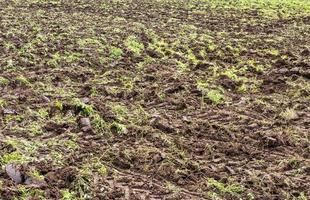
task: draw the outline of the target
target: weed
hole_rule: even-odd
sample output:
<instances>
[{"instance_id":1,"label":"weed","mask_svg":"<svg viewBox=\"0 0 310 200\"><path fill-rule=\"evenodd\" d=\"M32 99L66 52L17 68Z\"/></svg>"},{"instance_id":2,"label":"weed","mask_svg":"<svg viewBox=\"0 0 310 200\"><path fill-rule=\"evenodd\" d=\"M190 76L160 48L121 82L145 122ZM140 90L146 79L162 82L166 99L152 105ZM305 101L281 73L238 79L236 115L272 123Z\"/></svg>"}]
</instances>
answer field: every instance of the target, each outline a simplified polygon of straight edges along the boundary
<instances>
[{"instance_id":1,"label":"weed","mask_svg":"<svg viewBox=\"0 0 310 200\"><path fill-rule=\"evenodd\" d=\"M6 105L7 104L5 100L1 99L0 100L0 108L4 108Z\"/></svg>"},{"instance_id":2,"label":"weed","mask_svg":"<svg viewBox=\"0 0 310 200\"><path fill-rule=\"evenodd\" d=\"M36 136L44 134L43 133L43 132L40 122L36 121L32 122L31 122L23 128L21 128L21 130L26 131L32 136Z\"/></svg>"},{"instance_id":3,"label":"weed","mask_svg":"<svg viewBox=\"0 0 310 200\"><path fill-rule=\"evenodd\" d=\"M34 116L41 120L42 120L46 119L49 113L47 109L48 108L41 108L37 111L35 111L31 109L28 106L27 111L27 115L32 116Z\"/></svg>"},{"instance_id":4,"label":"weed","mask_svg":"<svg viewBox=\"0 0 310 200\"><path fill-rule=\"evenodd\" d=\"M64 164L64 157L62 153L54 150L53 150L49 153L49 157L51 157L53 164L57 166L63 166ZM55 146L55 143L58 144L58 142L54 140L51 140L47 142L47 145L51 147Z\"/></svg>"},{"instance_id":5,"label":"weed","mask_svg":"<svg viewBox=\"0 0 310 200\"><path fill-rule=\"evenodd\" d=\"M9 41L5 41L4 43L4 47L8 50L12 49L16 49L16 48L14 44L15 43L13 43Z\"/></svg>"},{"instance_id":6,"label":"weed","mask_svg":"<svg viewBox=\"0 0 310 200\"><path fill-rule=\"evenodd\" d=\"M89 105L83 102L79 99L78 98L74 98L71 103L72 103L72 104L77 110L78 111L83 115L87 116L91 116L94 112L93 106L91 105Z\"/></svg>"},{"instance_id":7,"label":"weed","mask_svg":"<svg viewBox=\"0 0 310 200\"><path fill-rule=\"evenodd\" d=\"M7 59L7 64L4 68L5 71L10 72L14 72L19 70L20 68L15 66L14 63L15 62L11 59L9 59L8 61Z\"/></svg>"},{"instance_id":8,"label":"weed","mask_svg":"<svg viewBox=\"0 0 310 200\"><path fill-rule=\"evenodd\" d=\"M192 63L196 65L199 61L195 55L190 49L188 52L187 59Z\"/></svg>"},{"instance_id":9,"label":"weed","mask_svg":"<svg viewBox=\"0 0 310 200\"><path fill-rule=\"evenodd\" d=\"M181 189L180 191L180 188L170 182L166 182L166 188L173 193L180 193Z\"/></svg>"},{"instance_id":10,"label":"weed","mask_svg":"<svg viewBox=\"0 0 310 200\"><path fill-rule=\"evenodd\" d=\"M110 52L110 58L117 59L121 58L123 54L123 53L122 49L115 47L111 47Z\"/></svg>"},{"instance_id":11,"label":"weed","mask_svg":"<svg viewBox=\"0 0 310 200\"><path fill-rule=\"evenodd\" d=\"M62 102L57 100L55 103L55 107L59 110L62 111L63 109L63 103Z\"/></svg>"},{"instance_id":12,"label":"weed","mask_svg":"<svg viewBox=\"0 0 310 200\"><path fill-rule=\"evenodd\" d=\"M144 68L148 65L154 63L155 63L156 60L153 58L149 56L146 56L143 61L138 63L137 66L139 69L143 69Z\"/></svg>"},{"instance_id":13,"label":"weed","mask_svg":"<svg viewBox=\"0 0 310 200\"><path fill-rule=\"evenodd\" d=\"M26 153L29 155L34 154L41 145L38 141L31 141L20 139L9 139L5 140L5 143L10 145L21 152Z\"/></svg>"},{"instance_id":14,"label":"weed","mask_svg":"<svg viewBox=\"0 0 310 200\"><path fill-rule=\"evenodd\" d=\"M224 99L224 97L221 90L215 89L217 90L211 90L207 93L207 97L215 104L217 104L221 103Z\"/></svg>"},{"instance_id":15,"label":"weed","mask_svg":"<svg viewBox=\"0 0 310 200\"><path fill-rule=\"evenodd\" d=\"M62 196L61 200L77 200L76 196L74 192L68 190L68 189L64 189L60 191Z\"/></svg>"},{"instance_id":16,"label":"weed","mask_svg":"<svg viewBox=\"0 0 310 200\"><path fill-rule=\"evenodd\" d=\"M64 143L65 146L70 150L75 150L79 147L77 143L71 139L70 140L66 140Z\"/></svg>"},{"instance_id":17,"label":"weed","mask_svg":"<svg viewBox=\"0 0 310 200\"><path fill-rule=\"evenodd\" d=\"M20 195L19 196L18 200L26 200L34 198L42 200L46 200L45 195L43 190L39 189L32 188L28 188L22 185L19 185L18 187L18 191ZM15 200L17 200L17 198L12 199Z\"/></svg>"},{"instance_id":18,"label":"weed","mask_svg":"<svg viewBox=\"0 0 310 200\"><path fill-rule=\"evenodd\" d=\"M102 176L106 176L108 173L108 171L106 167L107 166L101 165L99 169L98 170L99 174Z\"/></svg>"},{"instance_id":19,"label":"weed","mask_svg":"<svg viewBox=\"0 0 310 200\"><path fill-rule=\"evenodd\" d=\"M120 124L120 123L114 121L110 126L111 131L119 134L123 134L127 132L126 126L124 124Z\"/></svg>"},{"instance_id":20,"label":"weed","mask_svg":"<svg viewBox=\"0 0 310 200\"><path fill-rule=\"evenodd\" d=\"M7 115L6 117L5 115L4 122L7 124L11 122L22 122L24 120L24 116L18 115Z\"/></svg>"},{"instance_id":21,"label":"weed","mask_svg":"<svg viewBox=\"0 0 310 200\"><path fill-rule=\"evenodd\" d=\"M296 112L293 108L286 108L286 110L281 112L280 115L280 117L286 120L289 120L296 119L298 116Z\"/></svg>"},{"instance_id":22,"label":"weed","mask_svg":"<svg viewBox=\"0 0 310 200\"><path fill-rule=\"evenodd\" d=\"M62 58L59 52L58 52L54 54L53 54L51 59L49 61L48 59L47 65L49 65L51 67L55 68L59 67L60 62Z\"/></svg>"},{"instance_id":23,"label":"weed","mask_svg":"<svg viewBox=\"0 0 310 200\"><path fill-rule=\"evenodd\" d=\"M111 108L112 112L116 114L118 119L121 120L122 120L127 116L128 112L127 108L124 106L120 104L115 104L113 103L108 106Z\"/></svg>"},{"instance_id":24,"label":"weed","mask_svg":"<svg viewBox=\"0 0 310 200\"><path fill-rule=\"evenodd\" d=\"M125 23L128 21L124 18L120 17L116 17L113 19L113 23Z\"/></svg>"},{"instance_id":25,"label":"weed","mask_svg":"<svg viewBox=\"0 0 310 200\"><path fill-rule=\"evenodd\" d=\"M210 85L206 82L208 81L202 80L198 80L196 84L197 84L197 89L203 92L206 92L208 90L209 86Z\"/></svg>"},{"instance_id":26,"label":"weed","mask_svg":"<svg viewBox=\"0 0 310 200\"><path fill-rule=\"evenodd\" d=\"M238 87L238 91L242 93L246 92L248 89L247 85L244 83L242 83L241 86Z\"/></svg>"},{"instance_id":27,"label":"weed","mask_svg":"<svg viewBox=\"0 0 310 200\"><path fill-rule=\"evenodd\" d=\"M272 56L278 56L280 54L278 50L274 49L269 49L265 50L266 53Z\"/></svg>"},{"instance_id":28,"label":"weed","mask_svg":"<svg viewBox=\"0 0 310 200\"><path fill-rule=\"evenodd\" d=\"M19 84L27 86L30 85L30 82L27 80L28 79L23 76L19 76L17 77L16 78L17 83L19 83Z\"/></svg>"},{"instance_id":29,"label":"weed","mask_svg":"<svg viewBox=\"0 0 310 200\"><path fill-rule=\"evenodd\" d=\"M99 95L99 93L97 89L95 88L97 87L92 87L90 91L90 95L91 97L95 97Z\"/></svg>"},{"instance_id":30,"label":"weed","mask_svg":"<svg viewBox=\"0 0 310 200\"><path fill-rule=\"evenodd\" d=\"M102 45L106 43L105 39L99 38L87 38L85 39L79 39L78 42L77 42L80 47L84 48L90 45L95 45L99 47L100 47L104 46ZM78 55L77 53L76 55Z\"/></svg>"},{"instance_id":31,"label":"weed","mask_svg":"<svg viewBox=\"0 0 310 200\"><path fill-rule=\"evenodd\" d=\"M253 60L248 60L246 63L246 64L248 67L248 68L252 69L257 72L260 73L264 71L266 67L258 63Z\"/></svg>"},{"instance_id":32,"label":"weed","mask_svg":"<svg viewBox=\"0 0 310 200\"><path fill-rule=\"evenodd\" d=\"M221 193L223 194L228 193L232 195L239 195L243 193L245 189L244 188L240 186L235 184L227 185L224 184L212 178L208 178L207 181L207 185L216 189Z\"/></svg>"},{"instance_id":33,"label":"weed","mask_svg":"<svg viewBox=\"0 0 310 200\"><path fill-rule=\"evenodd\" d=\"M0 86L4 86L3 87L8 85L10 82L9 80L5 78L0 76Z\"/></svg>"},{"instance_id":34,"label":"weed","mask_svg":"<svg viewBox=\"0 0 310 200\"><path fill-rule=\"evenodd\" d=\"M187 65L181 62L182 61L177 61L177 67L180 72L186 72L190 71L190 70Z\"/></svg>"},{"instance_id":35,"label":"weed","mask_svg":"<svg viewBox=\"0 0 310 200\"><path fill-rule=\"evenodd\" d=\"M207 47L208 52L213 52L219 47L217 45L213 44L209 44Z\"/></svg>"},{"instance_id":36,"label":"weed","mask_svg":"<svg viewBox=\"0 0 310 200\"><path fill-rule=\"evenodd\" d=\"M141 54L144 49L144 45L138 41L138 39L134 36L130 36L126 39L125 43L126 47L131 51L133 52L135 56L137 56L141 55Z\"/></svg>"},{"instance_id":37,"label":"weed","mask_svg":"<svg viewBox=\"0 0 310 200\"><path fill-rule=\"evenodd\" d=\"M36 180L42 181L43 179L44 181L44 176L40 174L40 172L36 170L32 170L28 175Z\"/></svg>"},{"instance_id":38,"label":"weed","mask_svg":"<svg viewBox=\"0 0 310 200\"><path fill-rule=\"evenodd\" d=\"M123 89L128 92L131 92L133 90L134 86L134 84L133 79L125 76L121 76L123 77L120 77L120 80L123 86L122 90Z\"/></svg>"},{"instance_id":39,"label":"weed","mask_svg":"<svg viewBox=\"0 0 310 200\"><path fill-rule=\"evenodd\" d=\"M107 168L104 164L103 165L97 157L94 161L93 166L94 170L95 170L102 176L107 176L108 172L108 169Z\"/></svg>"},{"instance_id":40,"label":"weed","mask_svg":"<svg viewBox=\"0 0 310 200\"><path fill-rule=\"evenodd\" d=\"M144 110L142 106L138 106L138 108L133 111L133 115L129 117L131 118L129 119L132 124L141 125L145 124L148 120L150 116L149 113L148 113Z\"/></svg>"},{"instance_id":41,"label":"weed","mask_svg":"<svg viewBox=\"0 0 310 200\"><path fill-rule=\"evenodd\" d=\"M234 47L230 45L226 45L225 50L234 54L239 55L240 50L239 49L238 47Z\"/></svg>"},{"instance_id":42,"label":"weed","mask_svg":"<svg viewBox=\"0 0 310 200\"><path fill-rule=\"evenodd\" d=\"M234 68L231 68L226 70L221 74L225 76L226 76L230 79L234 81L238 81L241 79L237 76L236 71Z\"/></svg>"},{"instance_id":43,"label":"weed","mask_svg":"<svg viewBox=\"0 0 310 200\"><path fill-rule=\"evenodd\" d=\"M40 109L36 112L36 114L37 116L42 119L46 119L49 114L48 110L46 108L42 108Z\"/></svg>"},{"instance_id":44,"label":"weed","mask_svg":"<svg viewBox=\"0 0 310 200\"><path fill-rule=\"evenodd\" d=\"M0 162L3 166L4 165L11 163L24 163L28 161L28 158L24 156L24 155L19 152L15 151L15 152L3 154L0 158Z\"/></svg>"},{"instance_id":45,"label":"weed","mask_svg":"<svg viewBox=\"0 0 310 200\"><path fill-rule=\"evenodd\" d=\"M299 197L294 197L293 200L307 200L308 199L304 193L302 192L297 196Z\"/></svg>"},{"instance_id":46,"label":"weed","mask_svg":"<svg viewBox=\"0 0 310 200\"><path fill-rule=\"evenodd\" d=\"M84 55L84 54L79 53L75 52L66 52L64 56L63 57L65 61L69 63L73 63L81 60Z\"/></svg>"},{"instance_id":47,"label":"weed","mask_svg":"<svg viewBox=\"0 0 310 200\"><path fill-rule=\"evenodd\" d=\"M79 170L79 174L77 178L74 182L74 190L78 195L79 199L90 199L93 195L91 191L92 184L92 180L93 174L92 176L92 171L89 165L83 165L81 169Z\"/></svg>"},{"instance_id":48,"label":"weed","mask_svg":"<svg viewBox=\"0 0 310 200\"><path fill-rule=\"evenodd\" d=\"M207 192L206 196L211 199L214 200L223 200L220 196L220 195L214 192L210 191L208 192Z\"/></svg>"},{"instance_id":49,"label":"weed","mask_svg":"<svg viewBox=\"0 0 310 200\"><path fill-rule=\"evenodd\" d=\"M255 198L254 194L252 193L247 193L248 200L254 200Z\"/></svg>"},{"instance_id":50,"label":"weed","mask_svg":"<svg viewBox=\"0 0 310 200\"><path fill-rule=\"evenodd\" d=\"M103 131L107 129L108 125L107 124L102 118L99 114L93 114L92 117L91 122L92 126L97 133L103 133Z\"/></svg>"}]
</instances>

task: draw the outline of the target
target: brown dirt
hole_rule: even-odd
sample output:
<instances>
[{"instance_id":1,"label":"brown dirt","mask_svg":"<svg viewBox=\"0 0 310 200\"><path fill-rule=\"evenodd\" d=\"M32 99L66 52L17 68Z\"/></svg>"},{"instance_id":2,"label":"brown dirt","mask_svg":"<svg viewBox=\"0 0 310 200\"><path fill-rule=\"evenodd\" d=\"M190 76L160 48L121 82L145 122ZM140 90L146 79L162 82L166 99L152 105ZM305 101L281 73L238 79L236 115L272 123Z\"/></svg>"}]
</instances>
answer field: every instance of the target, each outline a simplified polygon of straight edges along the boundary
<instances>
[{"instance_id":1,"label":"brown dirt","mask_svg":"<svg viewBox=\"0 0 310 200\"><path fill-rule=\"evenodd\" d=\"M1 166L7 165L6 156L19 151L24 159L13 159L8 162L21 163L28 169L21 172L26 177L33 168L43 177L43 184L14 183L2 168L0 175L1 184L0 199L62 199L65 191L71 191L77 199L170 199L252 199L285 199L310 198L310 139L310 102L309 57L310 25L309 16L293 17L286 19L266 19L254 10L199 9L186 6L134 0L129 3L109 3L102 9L102 1L63 1L59 4L4 1L0 1L0 76L10 81L7 85L0 85L0 100L7 102L0 109L0 146ZM124 42L129 35L135 35L144 44L144 50L137 56L127 48ZM224 90L224 100L216 105L206 93L211 89ZM108 56L112 45L123 49L123 57L113 60ZM166 43L161 49L152 47L156 36ZM80 39L95 38L105 46L92 42L82 45ZM226 73L234 65L237 71L238 81ZM179 72L177 61L186 63L189 71ZM82 128L81 118L90 120L92 127ZM203 79L209 85L205 91L196 85ZM54 67L51 61L57 52L62 56ZM107 168L106 174L101 174L97 166L99 162ZM98 128L94 113L98 115L105 125ZM197 62L187 56L189 50L196 56ZM246 92L239 92L243 83L249 88ZM85 103L81 106L73 102L74 98ZM93 106L90 114L84 104ZM258 65L264 66L264 70L255 70ZM45 109L47 114L42 117L40 110ZM16 77L22 77L28 80L29 84ZM210 49L211 43L217 46L215 50ZM292 108L294 113L286 113L287 109ZM203 49L207 55L199 55ZM19 145L11 141L21 141ZM246 64L247 70L241 69Z\"/></svg>"}]
</instances>

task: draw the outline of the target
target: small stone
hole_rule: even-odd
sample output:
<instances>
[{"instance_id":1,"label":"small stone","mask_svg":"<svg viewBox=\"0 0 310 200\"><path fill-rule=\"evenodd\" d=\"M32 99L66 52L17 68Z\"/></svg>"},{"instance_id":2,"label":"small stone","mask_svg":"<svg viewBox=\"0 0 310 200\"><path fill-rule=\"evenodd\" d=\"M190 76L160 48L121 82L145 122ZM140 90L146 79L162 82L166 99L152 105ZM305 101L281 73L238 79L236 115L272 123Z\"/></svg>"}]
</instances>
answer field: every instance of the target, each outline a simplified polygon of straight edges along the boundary
<instances>
[{"instance_id":1,"label":"small stone","mask_svg":"<svg viewBox=\"0 0 310 200\"><path fill-rule=\"evenodd\" d=\"M218 163L222 161L222 158L216 158L212 160L214 163Z\"/></svg>"},{"instance_id":2,"label":"small stone","mask_svg":"<svg viewBox=\"0 0 310 200\"><path fill-rule=\"evenodd\" d=\"M88 118L81 118L80 121L80 125L83 132L86 132L92 129L90 119Z\"/></svg>"},{"instance_id":3,"label":"small stone","mask_svg":"<svg viewBox=\"0 0 310 200\"><path fill-rule=\"evenodd\" d=\"M188 123L192 121L188 118L190 117L184 116L182 118L183 121Z\"/></svg>"},{"instance_id":4,"label":"small stone","mask_svg":"<svg viewBox=\"0 0 310 200\"><path fill-rule=\"evenodd\" d=\"M43 95L42 100L48 103L51 101L48 97L44 96Z\"/></svg>"},{"instance_id":5,"label":"small stone","mask_svg":"<svg viewBox=\"0 0 310 200\"><path fill-rule=\"evenodd\" d=\"M91 126L91 123L89 118L81 118L80 120L80 124L82 127Z\"/></svg>"},{"instance_id":6,"label":"small stone","mask_svg":"<svg viewBox=\"0 0 310 200\"><path fill-rule=\"evenodd\" d=\"M227 166L225 166L226 170L231 174L233 174L231 175L235 174L235 172L231 167Z\"/></svg>"},{"instance_id":7,"label":"small stone","mask_svg":"<svg viewBox=\"0 0 310 200\"><path fill-rule=\"evenodd\" d=\"M23 176L18 168L20 168L17 165L13 164L8 164L5 168L6 172L11 179L16 183L19 184L23 182Z\"/></svg>"},{"instance_id":8,"label":"small stone","mask_svg":"<svg viewBox=\"0 0 310 200\"><path fill-rule=\"evenodd\" d=\"M3 114L10 115L10 114L13 115L18 113L14 110L12 109L11 109L3 109Z\"/></svg>"},{"instance_id":9,"label":"small stone","mask_svg":"<svg viewBox=\"0 0 310 200\"><path fill-rule=\"evenodd\" d=\"M155 123L155 128L159 129L160 130L167 133L171 133L175 132L175 129L166 121L157 121L159 122Z\"/></svg>"},{"instance_id":10,"label":"small stone","mask_svg":"<svg viewBox=\"0 0 310 200\"><path fill-rule=\"evenodd\" d=\"M84 97L84 99L83 97L81 101L86 104L87 104L91 101L90 100L88 97Z\"/></svg>"},{"instance_id":11,"label":"small stone","mask_svg":"<svg viewBox=\"0 0 310 200\"><path fill-rule=\"evenodd\" d=\"M154 155L152 159L153 163L158 163L164 160L166 156L164 156L166 155L162 153L158 153Z\"/></svg>"},{"instance_id":12,"label":"small stone","mask_svg":"<svg viewBox=\"0 0 310 200\"><path fill-rule=\"evenodd\" d=\"M293 67L295 68L290 69L290 72L295 73L299 73L299 68L297 67Z\"/></svg>"},{"instance_id":13,"label":"small stone","mask_svg":"<svg viewBox=\"0 0 310 200\"><path fill-rule=\"evenodd\" d=\"M280 68L278 72L281 74L286 74L289 70L286 68L281 68L281 70Z\"/></svg>"}]
</instances>

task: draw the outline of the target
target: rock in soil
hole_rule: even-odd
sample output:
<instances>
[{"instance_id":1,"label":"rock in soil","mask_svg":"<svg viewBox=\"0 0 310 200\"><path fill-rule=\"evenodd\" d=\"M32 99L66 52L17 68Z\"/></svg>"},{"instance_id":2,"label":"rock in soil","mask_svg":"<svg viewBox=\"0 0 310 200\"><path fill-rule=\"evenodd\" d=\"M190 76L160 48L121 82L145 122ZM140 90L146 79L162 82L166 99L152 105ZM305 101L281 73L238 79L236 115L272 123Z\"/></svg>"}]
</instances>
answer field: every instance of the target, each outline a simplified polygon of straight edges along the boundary
<instances>
[{"instance_id":1,"label":"rock in soil","mask_svg":"<svg viewBox=\"0 0 310 200\"><path fill-rule=\"evenodd\" d=\"M19 184L23 182L24 181L24 177L20 171L20 166L13 164L8 164L5 168L6 172L11 179L16 183Z\"/></svg>"},{"instance_id":2,"label":"rock in soil","mask_svg":"<svg viewBox=\"0 0 310 200\"><path fill-rule=\"evenodd\" d=\"M91 130L92 128L91 127L91 123L89 118L81 118L80 120L80 124L82 131L86 132L87 131Z\"/></svg>"}]
</instances>

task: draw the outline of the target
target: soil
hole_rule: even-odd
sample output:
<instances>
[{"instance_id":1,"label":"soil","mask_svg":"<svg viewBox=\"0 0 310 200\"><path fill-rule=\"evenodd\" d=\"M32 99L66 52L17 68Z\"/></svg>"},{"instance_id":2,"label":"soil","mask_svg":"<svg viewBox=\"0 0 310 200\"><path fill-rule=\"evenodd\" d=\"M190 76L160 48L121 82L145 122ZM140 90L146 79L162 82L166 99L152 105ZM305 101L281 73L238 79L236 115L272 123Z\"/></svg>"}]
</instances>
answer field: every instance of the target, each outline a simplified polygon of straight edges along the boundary
<instances>
[{"instance_id":1,"label":"soil","mask_svg":"<svg viewBox=\"0 0 310 200\"><path fill-rule=\"evenodd\" d=\"M310 27L310 13L277 18L266 17L260 10L249 8L242 10L236 8L214 7L203 1L197 1L166 3L158 1L73 1L0 1L0 161L2 168L0 172L0 199L123 199L127 200L144 199L304 199L310 198L310 59L309 55ZM138 55L125 43L132 34L144 47ZM117 58L110 55L114 46L122 50L122 55ZM213 90L218 91L222 96L218 103L210 95ZM11 166L23 166L21 171ZM9 177L13 172L19 177ZM7 173L8 166L12 173ZM2 81L1 77L9 82Z\"/></svg>"}]
</instances>

